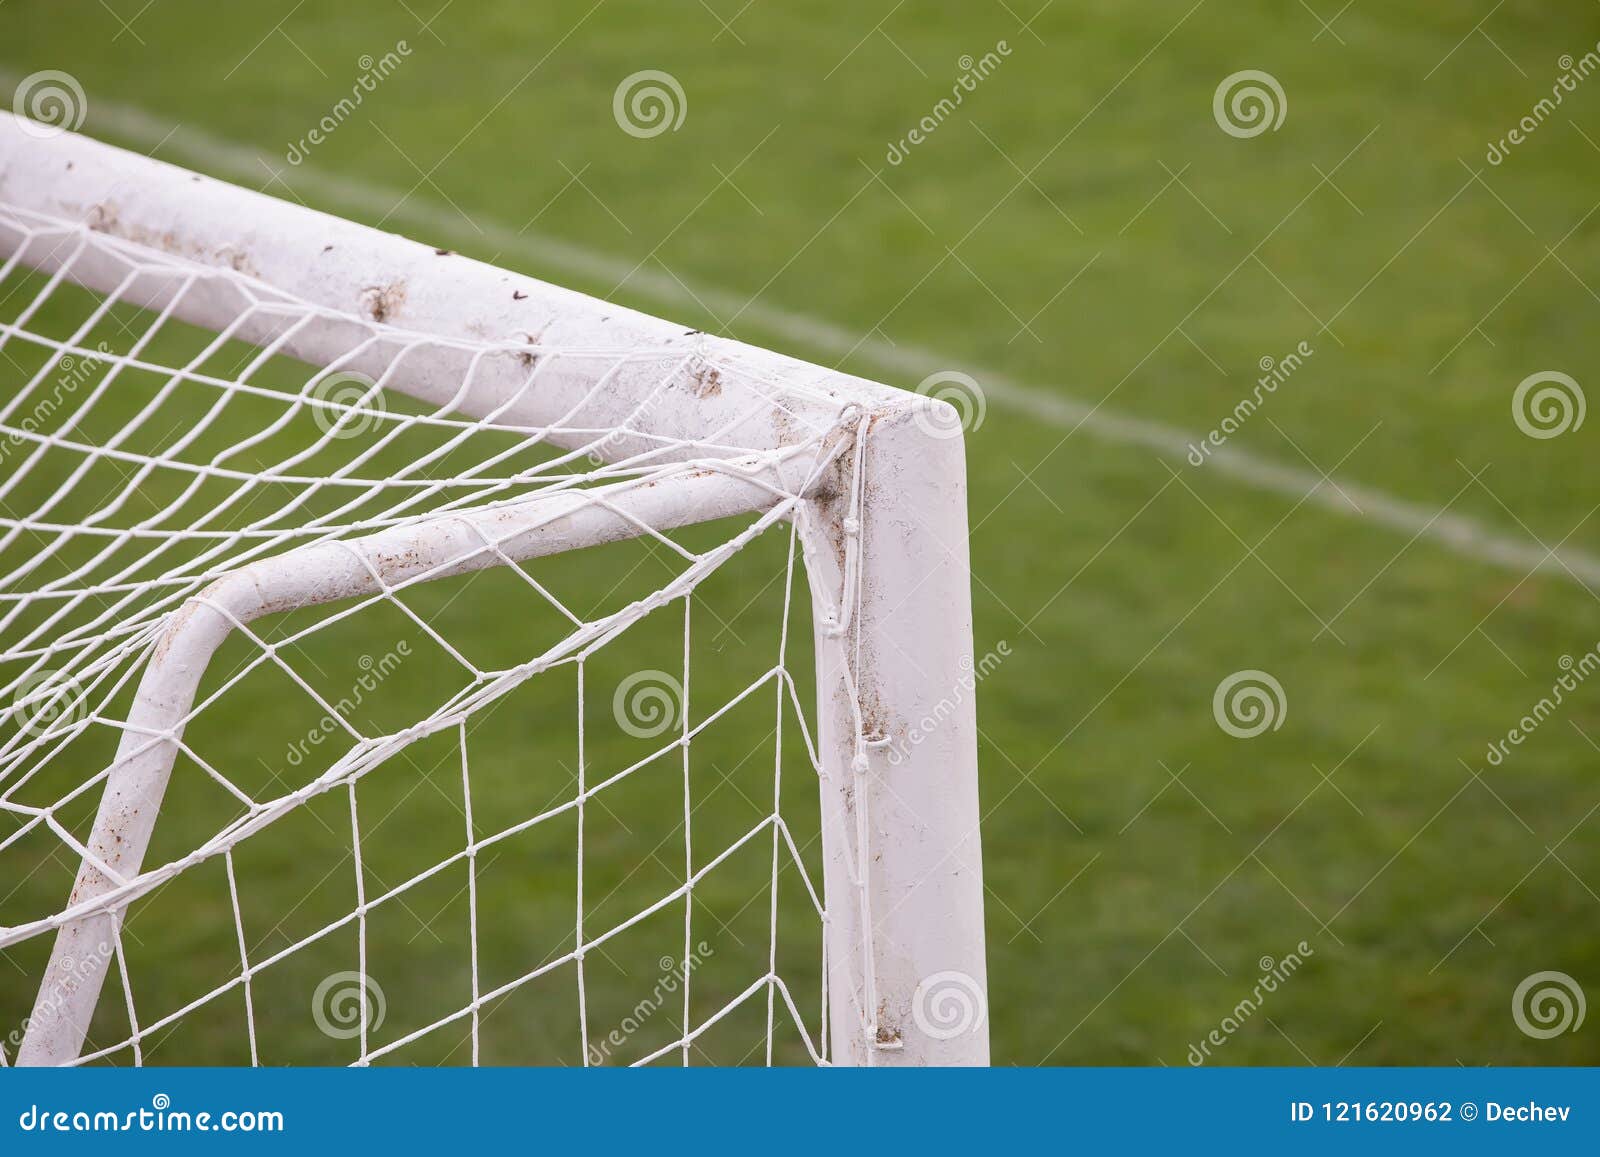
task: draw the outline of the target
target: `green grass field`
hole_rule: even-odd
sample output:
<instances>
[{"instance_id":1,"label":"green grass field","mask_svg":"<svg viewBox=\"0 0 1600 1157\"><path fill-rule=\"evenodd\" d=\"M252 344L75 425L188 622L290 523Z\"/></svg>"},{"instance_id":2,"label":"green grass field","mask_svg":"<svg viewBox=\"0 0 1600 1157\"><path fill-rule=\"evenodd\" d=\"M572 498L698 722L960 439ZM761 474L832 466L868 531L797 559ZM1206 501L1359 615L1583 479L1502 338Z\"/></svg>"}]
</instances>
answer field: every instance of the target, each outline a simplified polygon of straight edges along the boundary
<instances>
[{"instance_id":1,"label":"green grass field","mask_svg":"<svg viewBox=\"0 0 1600 1157\"><path fill-rule=\"evenodd\" d=\"M1511 994L1530 973L1558 969L1600 998L1600 686L1583 686L1497 767L1485 755L1600 638L1600 586L1580 568L1600 550L1600 417L1547 440L1519 431L1511 398L1530 374L1565 371L1600 404L1600 80L1584 79L1497 165L1485 156L1600 39L1600 11L1585 4L1372 5L1232 3L678 3L272 3L225 9L191 0L12 1L0 8L0 81L60 68L85 88L88 134L690 324L910 388L936 368L965 372L985 388L986 415L968 437L977 650L1012 649L979 693L991 1028L997 1064L1180 1064L1302 940L1308 962L1211 1054L1222 1064L1600 1063L1596 1023L1544 1040L1517 1029ZM452 879L368 929L396 1037L460 1004L464 899ZM473 742L475 804L527 815L570 787L571 683L500 707ZM573 926L571 834L506 850L479 902L500 933L486 970L503 977L560 951ZM348 797L334 792L293 821L303 837L249 866L263 924L288 937L349 910ZM238 965L225 880L216 864L171 886L142 935L145 963L174 994L221 982ZM371 787L387 840L371 847L372 871L395 879L458 849L460 776L449 744ZM589 834L600 889L651 854L596 925L682 877L681 779L671 767ZM771 790L767 702L709 742L695 840L731 839L759 819ZM769 844L704 899L730 945L704 972L704 1001L729 997L765 967ZM574 989L565 981L520 991L485 1017L485 1061L578 1060ZM354 953L354 937L296 957L255 992L287 1059L350 1060L355 1050L303 1024L312 987ZM1164 423L1198 441L1254 390L1262 362L1304 344L1313 351L1226 443L1282 471L1244 477L1158 450L1129 423ZM707 696L742 685L770 659L783 602L770 591L722 631L702 630ZM520 590L504 575L432 608L484 662L515 661ZM589 1013L620 1018L682 943L681 910L640 928ZM613 120L613 90L642 68L672 73L687 97L680 129L637 140ZM1241 669L1270 671L1288 702L1279 729L1238 740L1213 719L1213 690ZM1287 96L1283 124L1246 140L1219 129L1212 96L1225 76L1266 70ZM155 1048L153 1061L249 1061L241 1002L210 1007ZM405 62L299 166L284 156L377 58L405 40ZM1010 54L898 165L885 156L998 41ZM26 1015L46 946L30 942L0 962L0 1032ZM745 607L784 559L774 535L704 596L718 607ZM759 1062L764 1004L708 1038L698 1060ZM209 751L248 769L273 718L216 718ZM403 626L373 622L367 636L328 640L328 687L348 686L350 658L385 649ZM1453 518L1542 554L1558 542L1576 563L1535 572ZM217 817L200 798L159 832L153 863ZM66 862L24 883L0 882L16 910L65 891ZM396 710L436 702L433 655L396 680ZM651 624L640 667L669 663L682 623ZM463 1062L459 1025L397 1059ZM552 567L579 598L613 563L590 558ZM814 931L797 936L792 973L815 984ZM126 1034L125 1015L107 999L95 1035ZM670 1006L646 1031L652 1048L679 1031ZM804 815L803 785L790 778L787 810ZM601 697L632 665L613 655ZM1098 407L1083 425L1054 399ZM1332 478L1314 498L1293 480Z\"/></svg>"}]
</instances>

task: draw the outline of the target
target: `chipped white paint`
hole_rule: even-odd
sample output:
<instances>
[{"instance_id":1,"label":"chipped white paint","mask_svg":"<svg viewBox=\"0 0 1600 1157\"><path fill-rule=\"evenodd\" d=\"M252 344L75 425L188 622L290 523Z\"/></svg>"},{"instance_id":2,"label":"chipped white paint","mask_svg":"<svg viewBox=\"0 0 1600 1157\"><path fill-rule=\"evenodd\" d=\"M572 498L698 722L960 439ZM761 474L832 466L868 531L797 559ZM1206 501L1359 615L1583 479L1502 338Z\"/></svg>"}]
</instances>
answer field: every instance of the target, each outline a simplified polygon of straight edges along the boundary
<instances>
[{"instance_id":1,"label":"chipped white paint","mask_svg":"<svg viewBox=\"0 0 1600 1157\"><path fill-rule=\"evenodd\" d=\"M451 515L346 543L317 545L253 564L224 578L173 616L146 672L98 817L90 848L116 879L85 862L69 908L48 923L59 927L51 974L111 933L116 905L133 889L175 754L177 734L211 653L231 629L261 614L369 593L377 586L370 559L390 558L391 578L489 565L488 554L462 555L485 532L524 558L769 506L774 493L798 486L794 447L847 420L855 436L798 510L809 574L819 605L846 609L840 624L817 623L832 1041L836 1062L862 1064L984 1064L989 1059L985 1027L950 1038L925 1034L911 1010L918 984L929 975L959 970L983 985L984 961L975 720L970 698L938 734L893 767L861 738L889 739L943 701L972 659L964 461L960 440L930 438L914 416L926 399L685 328L68 134L38 141L0 113L0 203L195 262L196 276L179 292L170 280L139 287L126 296L213 329L237 317L240 275L319 309L284 351L314 365L338 356L351 316L394 327L399 337L343 364L419 399L535 428L632 426L684 444L680 456L706 463L687 483L619 485L603 507L548 496L493 512L493 527ZM565 350L638 348L641 364L596 381L578 358L559 358L529 391L523 374L482 372L462 397L463 368L474 346L557 343ZM103 968L60 1000L47 977L19 1062L60 1063L76 1059L105 974ZM663 361L716 362L720 376L639 416ZM69 243L0 230L0 253L50 271L66 264ZM95 289L110 290L124 273L111 261L73 263L69 275ZM756 384L778 404L755 411L740 403ZM244 338L278 333L267 315ZM439 338L418 353L405 332ZM0 931L0 947L30 930Z\"/></svg>"}]
</instances>

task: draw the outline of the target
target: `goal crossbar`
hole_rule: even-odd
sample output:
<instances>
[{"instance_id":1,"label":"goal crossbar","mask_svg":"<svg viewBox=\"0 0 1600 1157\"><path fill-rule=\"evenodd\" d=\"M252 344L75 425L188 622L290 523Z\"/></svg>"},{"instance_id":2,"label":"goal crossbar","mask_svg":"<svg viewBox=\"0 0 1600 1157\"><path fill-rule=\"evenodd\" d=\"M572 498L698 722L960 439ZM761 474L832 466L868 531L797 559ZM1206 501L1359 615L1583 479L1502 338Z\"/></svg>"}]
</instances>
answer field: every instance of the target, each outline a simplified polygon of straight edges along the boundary
<instances>
[{"instance_id":1,"label":"goal crossbar","mask_svg":"<svg viewBox=\"0 0 1600 1157\"><path fill-rule=\"evenodd\" d=\"M391 593L408 585L748 513L759 518L729 549L774 520L795 525L813 598L830 1060L845 1064L980 1064L988 1061L974 703L961 684L973 667L963 450L941 403L661 320L63 132L45 137L0 113L0 259L317 367L357 375L447 414L483 419L601 464L589 479L445 513L399 514L365 536L319 539L234 566L167 612L153 641L68 904L42 921L0 929L0 947L54 929L52 959L18 1060L66 1064L77 1058L110 961L83 975L84 946L116 940L119 912L165 877L141 865L207 660L228 634L267 614ZM939 979L955 976L978 1012L952 1033L930 1006ZM575 649L610 628L602 618L563 643ZM714 551L685 571L683 590L722 556ZM25 319L0 326L0 339L27 336ZM138 350L114 360L136 367Z\"/></svg>"}]
</instances>

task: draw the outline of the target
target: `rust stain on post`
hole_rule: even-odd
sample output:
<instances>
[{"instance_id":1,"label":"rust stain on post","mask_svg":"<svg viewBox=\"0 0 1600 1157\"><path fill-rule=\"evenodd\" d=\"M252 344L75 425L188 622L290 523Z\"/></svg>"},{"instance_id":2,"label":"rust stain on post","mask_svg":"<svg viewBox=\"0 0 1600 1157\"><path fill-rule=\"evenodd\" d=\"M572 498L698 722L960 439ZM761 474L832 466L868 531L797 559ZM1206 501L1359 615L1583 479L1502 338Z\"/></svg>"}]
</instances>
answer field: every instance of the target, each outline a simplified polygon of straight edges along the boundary
<instances>
[{"instance_id":1,"label":"rust stain on post","mask_svg":"<svg viewBox=\"0 0 1600 1157\"><path fill-rule=\"evenodd\" d=\"M368 287L362 291L361 305L364 312L373 321L382 323L391 319L405 303L407 292L407 286L404 280L396 280L386 285Z\"/></svg>"}]
</instances>

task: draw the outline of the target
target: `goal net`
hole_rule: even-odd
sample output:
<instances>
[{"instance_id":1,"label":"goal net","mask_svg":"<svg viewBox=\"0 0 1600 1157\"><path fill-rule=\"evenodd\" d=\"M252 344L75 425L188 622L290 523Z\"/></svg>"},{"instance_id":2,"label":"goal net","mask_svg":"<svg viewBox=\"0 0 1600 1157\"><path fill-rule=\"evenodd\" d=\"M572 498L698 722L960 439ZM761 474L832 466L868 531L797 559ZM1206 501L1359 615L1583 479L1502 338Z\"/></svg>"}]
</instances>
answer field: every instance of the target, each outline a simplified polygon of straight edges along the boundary
<instances>
[{"instance_id":1,"label":"goal net","mask_svg":"<svg viewBox=\"0 0 1600 1157\"><path fill-rule=\"evenodd\" d=\"M718 1063L984 1063L987 1059L974 718L961 680L972 664L961 443L942 405L665 322L0 114L0 957L0 1057L7 1063Z\"/></svg>"}]
</instances>

